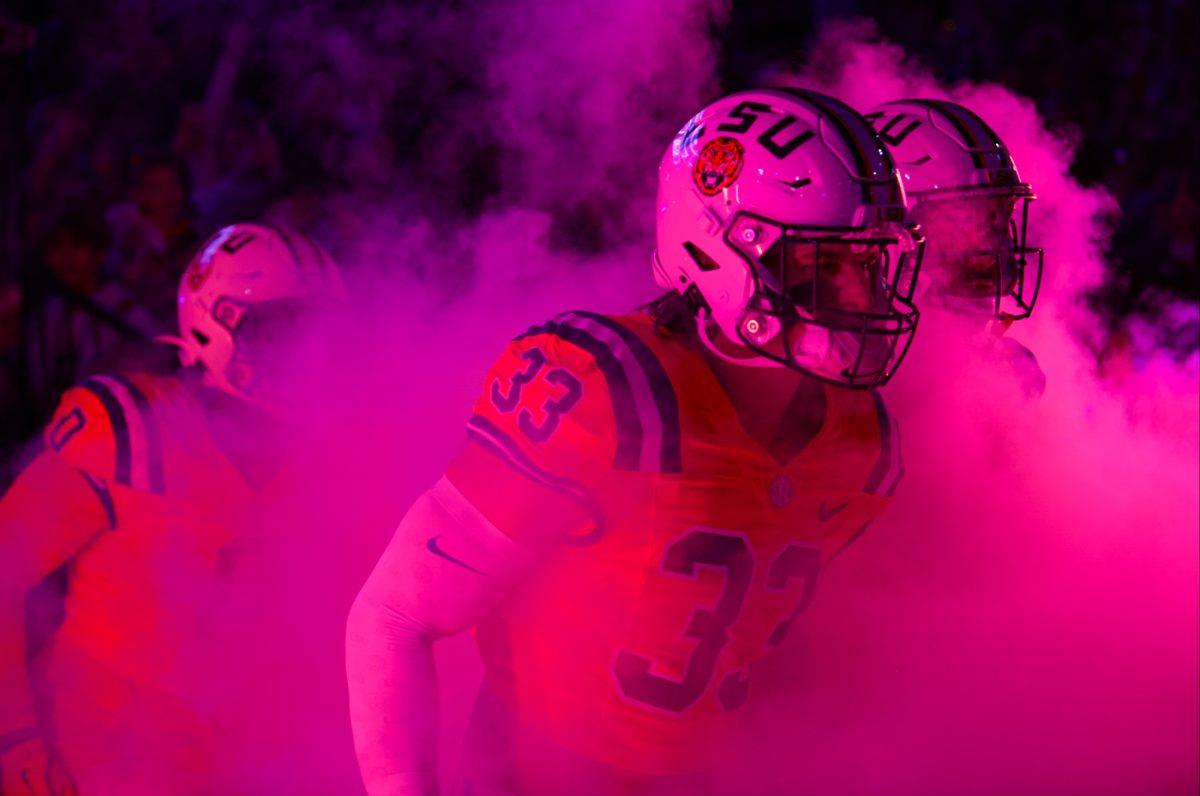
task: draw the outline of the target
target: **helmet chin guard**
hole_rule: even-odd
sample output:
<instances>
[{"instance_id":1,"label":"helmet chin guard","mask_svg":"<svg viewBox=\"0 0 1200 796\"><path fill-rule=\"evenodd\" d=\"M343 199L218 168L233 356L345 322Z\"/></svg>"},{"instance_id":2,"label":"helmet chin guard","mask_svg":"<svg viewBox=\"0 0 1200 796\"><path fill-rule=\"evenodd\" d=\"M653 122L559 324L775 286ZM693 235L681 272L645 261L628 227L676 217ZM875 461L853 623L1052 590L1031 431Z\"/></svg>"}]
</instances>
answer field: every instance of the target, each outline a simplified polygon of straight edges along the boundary
<instances>
[{"instance_id":1,"label":"helmet chin guard","mask_svg":"<svg viewBox=\"0 0 1200 796\"><path fill-rule=\"evenodd\" d=\"M778 363L764 357L751 353L747 356L736 356L720 348L714 335L721 335L720 329L712 320L707 307L701 307L698 312L697 319L697 335L704 346L713 356L730 363L749 367L768 368L778 367Z\"/></svg>"},{"instance_id":2,"label":"helmet chin guard","mask_svg":"<svg viewBox=\"0 0 1200 796\"><path fill-rule=\"evenodd\" d=\"M840 101L815 92L787 89L741 92L716 101L687 122L664 155L659 168L657 243L653 264L657 284L684 293L695 287L704 301L697 320L700 339L716 356L743 365L788 367L843 386L871 388L886 382L903 358L919 316L912 302L923 243L905 220L905 200L900 178L888 152L866 120Z\"/></svg>"}]
</instances>

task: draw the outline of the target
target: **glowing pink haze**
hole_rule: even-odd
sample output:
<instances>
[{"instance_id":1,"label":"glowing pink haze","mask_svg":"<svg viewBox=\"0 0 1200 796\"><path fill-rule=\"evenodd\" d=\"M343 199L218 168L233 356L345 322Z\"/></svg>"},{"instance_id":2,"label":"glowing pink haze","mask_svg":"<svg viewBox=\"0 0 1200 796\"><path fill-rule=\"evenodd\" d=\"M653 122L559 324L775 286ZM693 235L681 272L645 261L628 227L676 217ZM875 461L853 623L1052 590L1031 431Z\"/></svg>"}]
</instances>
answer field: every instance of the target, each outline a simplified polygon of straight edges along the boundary
<instances>
[{"instance_id":1,"label":"glowing pink haze","mask_svg":"<svg viewBox=\"0 0 1200 796\"><path fill-rule=\"evenodd\" d=\"M1023 177L1037 189L1030 237L1046 248L1046 279L1035 315L1010 333L1035 351L1049 383L1041 400L1027 400L1006 371L978 356L957 320L926 313L908 361L884 394L902 426L908 474L885 518L831 565L798 634L755 674L754 696L730 736L724 776L731 793L1046 794L1186 793L1197 788L1197 540L1200 535L1196 353L1181 362L1156 349L1144 328L1129 329L1137 354L1119 378L1099 379L1095 355L1105 336L1082 299L1108 272L1102 256L1113 200L1100 188L1081 188L1067 173L1074 145L1067 133L1046 130L1032 102L996 85L941 85L914 58L857 24L826 27L802 72L765 75L760 82L805 85L839 96L862 111L882 100L913 96L950 97L976 110L1008 143ZM271 700L309 728L309 761L343 772L350 749L338 629L352 598L412 498L433 482L464 437L462 426L486 368L513 334L564 309L622 311L655 295L651 279L653 177L659 155L679 125L717 92L710 26L725 16L720 1L586 3L578 9L527 0L507 6L497 19L444 12L435 22L474 31L465 41L486 40L487 98L461 112L463 131L485 126L506 142L505 191L476 223L456 227L407 205L379 204L353 192L330 200L329 215L354 207L362 235L342 253L351 289L361 302L344 356L331 370L313 368L301 393L309 431L294 500L261 511L263 578L248 578L231 620L259 602L291 617L290 626L270 635L249 619L241 640L248 663L239 698L253 706L267 677ZM452 639L441 649L446 781L452 784L459 739L480 670L467 639ZM587 257L553 246L555 212L587 196L615 244ZM247 760L263 790L294 789L298 781L265 750ZM312 44L345 53L335 30L311 30ZM314 684L293 663L300 657L330 678ZM281 29L305 31L299 11ZM1195 314L1194 307L1164 307L1163 312Z\"/></svg>"},{"instance_id":2,"label":"glowing pink haze","mask_svg":"<svg viewBox=\"0 0 1200 796\"><path fill-rule=\"evenodd\" d=\"M1097 379L1095 350L1104 343L1100 324L1083 303L1087 291L1105 280L1105 217L1115 206L1103 189L1081 187L1067 174L1074 146L1068 134L1046 130L1031 102L995 85L941 86L897 47L870 39L866 28L850 25L826 29L805 72L767 78L826 90L865 110L881 100L910 96L950 97L978 111L1008 143L1026 180L1038 190L1030 235L1047 250L1047 276L1037 313L1010 333L1036 351L1049 384L1041 401L1025 400L1009 374L970 352L970 331L928 312L912 353L887 397L904 424L908 477L886 518L831 567L809 618L808 633L755 674L756 701L730 743L729 793L1173 793L1194 790L1197 779L1197 374L1195 354L1182 363L1149 347L1152 337L1135 334L1139 366L1118 382ZM420 358L454 362L463 410L478 374L508 333L564 307L620 308L647 296L648 223L639 244L581 261L543 248L546 215L517 207L491 214L466 235L466 254L481 263L474 293L429 319L437 330L453 329L473 355L423 353ZM535 135L540 147L523 166L535 165L531 200L570 188L557 167L572 156ZM594 129L602 137L626 110L623 92L609 90L613 105L577 105L572 129ZM613 63L601 62L599 76L555 72L554 80L636 81ZM620 153L589 149L588 175L599 173L592 155L617 158L608 172L627 169ZM445 333L418 336L441 351Z\"/></svg>"},{"instance_id":3,"label":"glowing pink haze","mask_svg":"<svg viewBox=\"0 0 1200 796\"><path fill-rule=\"evenodd\" d=\"M1134 328L1135 364L1117 381L1097 378L1096 352L1105 339L1083 296L1107 277L1102 253L1114 202L1101 188L1082 188L1067 174L1074 146L1068 133L1046 130L1032 102L996 85L943 86L900 48L874 39L866 25L835 25L823 31L803 72L765 76L761 82L803 84L841 97L862 110L888 98L950 97L978 111L1009 144L1023 176L1038 190L1030 237L1047 250L1047 277L1036 314L1010 333L1035 351L1049 382L1042 400L1026 400L1009 372L973 353L972 330L930 311L887 398L903 426L908 475L886 517L828 570L802 634L755 674L755 698L729 739L728 790L737 793L1177 793L1197 783L1197 358L1177 362ZM484 370L510 336L564 308L621 311L650 297L652 169L672 130L715 93L705 7L650 12L637 3L619 4L599 27L534 2L516 34L489 53L491 94L484 108L464 110L463 124L499 124L511 147L505 196L475 224L458 228L392 207L377 208L349 268L372 318L360 356L341 363L349 389L315 405L328 459L339 465L327 518L362 574L413 496L432 482L464 436L461 427ZM632 240L586 257L553 247L552 212L579 195L608 197L606 227ZM444 756L448 783L479 671L468 640L443 642ZM402 257L423 282L396 284L394 268L372 266Z\"/></svg>"}]
</instances>

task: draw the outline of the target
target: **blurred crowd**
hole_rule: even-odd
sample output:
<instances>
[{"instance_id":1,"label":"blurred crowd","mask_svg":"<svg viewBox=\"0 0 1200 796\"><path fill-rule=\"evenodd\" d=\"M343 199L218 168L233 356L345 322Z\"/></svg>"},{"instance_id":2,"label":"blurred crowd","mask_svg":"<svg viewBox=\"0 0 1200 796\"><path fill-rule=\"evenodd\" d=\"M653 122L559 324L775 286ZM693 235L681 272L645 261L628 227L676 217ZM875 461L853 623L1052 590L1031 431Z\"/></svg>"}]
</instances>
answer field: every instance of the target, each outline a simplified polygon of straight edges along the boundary
<instances>
[{"instance_id":1,"label":"blurred crowd","mask_svg":"<svg viewBox=\"0 0 1200 796\"><path fill-rule=\"evenodd\" d=\"M0 200L3 204L0 255L0 457L9 472L20 464L11 456L49 416L62 392L88 374L115 367L169 367L174 355L154 339L176 330L174 297L178 281L197 243L219 226L241 219L270 218L302 228L311 227L311 198L333 176L304 158L339 160L341 154L320 151L334 139L327 119L338 84L306 68L302 85L290 84L284 69L270 75L270 90L250 49L264 44L254 25L214 5L209 9L144 2L63 2L48 14L43 7L0 17L0 81L5 95L0 133ZM275 48L288 47L286 37L275 36ZM284 147L296 152L285 168Z\"/></svg>"},{"instance_id":2,"label":"blurred crowd","mask_svg":"<svg viewBox=\"0 0 1200 796\"><path fill-rule=\"evenodd\" d=\"M276 220L315 234L334 250L361 231L354 207L395 194L397 183L422 186L426 200L469 219L498 188L493 141L470 136L443 120L442 106L469 103L485 86L458 31L438 23L437 5L354 2L295 4L265 0L248 7L223 0L164 3L147 0L66 0L55 3L15 3L0 18L0 311L0 461L7 462L52 410L59 394L82 376L115 363L161 364L164 349L150 341L173 331L174 288L196 242L224 223L253 218ZM1196 6L1170 2L1042 7L1029 2L983 4L954 0L920 5L828 0L812 4L735 3L721 41L722 79L731 86L752 80L757 69L798 51L796 29L810 32L826 18L872 16L886 35L916 53L946 79L997 80L1034 99L1049 123L1079 130L1078 178L1108 185L1122 206L1112 254L1121 277L1101 300L1116 316L1135 309L1141 296L1163 290L1194 299L1200 291L1196 270L1197 187L1194 139ZM415 59L408 54L417 47L436 56Z\"/></svg>"}]
</instances>

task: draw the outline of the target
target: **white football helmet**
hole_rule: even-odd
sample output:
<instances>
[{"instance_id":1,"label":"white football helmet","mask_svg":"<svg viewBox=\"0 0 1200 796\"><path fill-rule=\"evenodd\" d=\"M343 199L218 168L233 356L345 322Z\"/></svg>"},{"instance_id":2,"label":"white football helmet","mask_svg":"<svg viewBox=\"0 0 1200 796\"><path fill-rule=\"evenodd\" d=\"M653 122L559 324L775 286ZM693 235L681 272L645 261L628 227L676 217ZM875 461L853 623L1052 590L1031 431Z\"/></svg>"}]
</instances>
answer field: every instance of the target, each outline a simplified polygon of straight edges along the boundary
<instances>
[{"instance_id":1,"label":"white football helmet","mask_svg":"<svg viewBox=\"0 0 1200 796\"><path fill-rule=\"evenodd\" d=\"M278 405L280 382L275 372L283 346L299 341L323 310L345 301L345 290L332 256L307 235L280 227L242 223L224 227L204 242L184 272L177 295L180 338L164 338L180 348L180 359L185 366L200 365L210 385L242 399L269 406Z\"/></svg>"},{"instance_id":2,"label":"white football helmet","mask_svg":"<svg viewBox=\"0 0 1200 796\"><path fill-rule=\"evenodd\" d=\"M920 226L928 244L922 296L956 311L993 317L1004 325L1029 316L1036 301L1043 268L1043 250L1027 245L1028 211L1035 196L1031 186L1021 181L1012 158L998 135L977 115L959 104L942 100L908 99L881 104L864 116L874 124L902 173L912 222Z\"/></svg>"},{"instance_id":3,"label":"white football helmet","mask_svg":"<svg viewBox=\"0 0 1200 796\"><path fill-rule=\"evenodd\" d=\"M718 356L747 365L783 365L843 386L871 388L886 382L903 358L920 315L911 300L919 269L921 240L906 223L903 188L889 153L864 118L836 98L795 88L744 91L720 99L696 114L677 135L660 163L654 271L659 284L687 296L697 308L699 338Z\"/></svg>"}]
</instances>

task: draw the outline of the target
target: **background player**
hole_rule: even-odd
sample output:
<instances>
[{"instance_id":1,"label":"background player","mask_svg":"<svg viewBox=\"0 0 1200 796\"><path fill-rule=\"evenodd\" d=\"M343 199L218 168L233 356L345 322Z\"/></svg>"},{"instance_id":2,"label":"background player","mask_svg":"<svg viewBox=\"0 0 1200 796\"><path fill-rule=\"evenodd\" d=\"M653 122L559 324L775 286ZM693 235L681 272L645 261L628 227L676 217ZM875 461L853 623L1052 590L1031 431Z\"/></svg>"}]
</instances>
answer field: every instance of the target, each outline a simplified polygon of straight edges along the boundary
<instances>
[{"instance_id":1,"label":"background player","mask_svg":"<svg viewBox=\"0 0 1200 796\"><path fill-rule=\"evenodd\" d=\"M901 178L867 121L837 100L808 91L770 90L733 94L701 110L677 135L660 163L655 276L668 293L645 311L617 317L581 312L563 314L515 338L488 375L468 427L468 442L438 483L411 507L350 612L346 639L352 720L362 775L371 794L436 792L436 694L431 644L436 637L474 626L487 675L469 733L469 793L702 793L698 773L713 762L712 733L748 696L750 663L780 642L812 597L819 569L882 511L901 476L897 432L876 392L900 363L918 321L912 301L921 247L905 226Z\"/></svg>"},{"instance_id":2,"label":"background player","mask_svg":"<svg viewBox=\"0 0 1200 796\"><path fill-rule=\"evenodd\" d=\"M875 126L902 173L911 220L920 227L927 243L922 288L922 307L943 309L967 319L978 319L987 331L980 339L987 354L1012 368L1027 395L1039 395L1045 390L1045 378L1032 351L1005 334L1015 322L1030 317L1042 281L1043 249L1028 245L1029 206L1036 197L1032 187L1021 180L1007 146L981 118L966 107L946 100L906 99L881 104L865 115Z\"/></svg>"},{"instance_id":3,"label":"background player","mask_svg":"<svg viewBox=\"0 0 1200 796\"><path fill-rule=\"evenodd\" d=\"M277 753L294 765L307 751L304 727L288 727L270 716L281 700L268 699L278 680L291 682L288 671L273 671L248 648L253 631L278 633L280 616L238 597L237 583L264 575L254 552L271 526L264 508L292 501L284 440L290 427L282 411L288 385L285 351L344 298L339 274L331 258L316 242L296 232L255 224L239 224L222 229L200 247L181 280L178 299L182 376L116 373L91 377L67 392L45 434L46 449L24 471L0 503L0 681L3 793L22 792L15 783L33 783L33 793L61 791L69 771L83 792L262 792L250 779L220 780L247 773L238 743L253 737L263 766ZM290 792L356 788L348 729L342 721L346 779L339 783L329 750L320 758L325 774L301 781ZM281 751L262 739L264 723L297 748ZM255 676L253 700L240 684ZM325 638L335 661L338 636ZM48 769L51 747L62 760ZM236 629L221 623L236 616Z\"/></svg>"}]
</instances>

